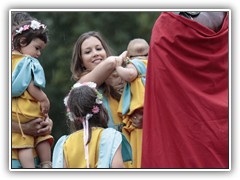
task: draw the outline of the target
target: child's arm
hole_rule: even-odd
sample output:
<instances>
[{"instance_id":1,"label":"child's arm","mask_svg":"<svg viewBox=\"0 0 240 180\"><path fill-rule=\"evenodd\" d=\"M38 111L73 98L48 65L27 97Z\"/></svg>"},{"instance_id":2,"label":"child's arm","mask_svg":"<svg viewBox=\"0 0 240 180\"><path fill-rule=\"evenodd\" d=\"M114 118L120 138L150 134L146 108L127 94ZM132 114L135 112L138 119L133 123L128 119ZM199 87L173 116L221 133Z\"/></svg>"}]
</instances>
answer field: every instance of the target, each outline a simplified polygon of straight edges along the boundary
<instances>
[{"instance_id":1,"label":"child's arm","mask_svg":"<svg viewBox=\"0 0 240 180\"><path fill-rule=\"evenodd\" d=\"M122 152L121 154L122 150L122 145L119 145L119 146L114 156L112 161L111 168L125 168L124 165L123 159L122 156Z\"/></svg>"},{"instance_id":2,"label":"child's arm","mask_svg":"<svg viewBox=\"0 0 240 180\"><path fill-rule=\"evenodd\" d=\"M122 79L128 82L131 82L136 79L138 75L138 71L137 70L133 64L129 63L130 64L127 64L126 68L125 68L121 66L117 66L116 69L117 72Z\"/></svg>"},{"instance_id":3,"label":"child's arm","mask_svg":"<svg viewBox=\"0 0 240 180\"><path fill-rule=\"evenodd\" d=\"M27 90L34 98L40 102L41 110L44 115L47 115L49 111L50 105L50 103L45 93L39 88L34 85L33 81L32 80L27 89Z\"/></svg>"}]
</instances>

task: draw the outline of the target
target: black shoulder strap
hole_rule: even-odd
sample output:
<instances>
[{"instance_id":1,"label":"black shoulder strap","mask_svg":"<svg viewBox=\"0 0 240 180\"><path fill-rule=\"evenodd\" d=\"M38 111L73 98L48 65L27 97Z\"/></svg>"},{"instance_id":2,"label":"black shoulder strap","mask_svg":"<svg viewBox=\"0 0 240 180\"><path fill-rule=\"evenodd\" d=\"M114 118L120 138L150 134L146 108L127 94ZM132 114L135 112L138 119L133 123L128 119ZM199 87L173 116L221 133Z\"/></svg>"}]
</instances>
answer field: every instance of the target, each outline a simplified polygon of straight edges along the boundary
<instances>
[{"instance_id":1,"label":"black shoulder strap","mask_svg":"<svg viewBox=\"0 0 240 180\"><path fill-rule=\"evenodd\" d=\"M174 13L185 17L189 19L193 19L193 18L198 16L200 13L201 12L196 11L192 11L190 12L174 12Z\"/></svg>"}]
</instances>

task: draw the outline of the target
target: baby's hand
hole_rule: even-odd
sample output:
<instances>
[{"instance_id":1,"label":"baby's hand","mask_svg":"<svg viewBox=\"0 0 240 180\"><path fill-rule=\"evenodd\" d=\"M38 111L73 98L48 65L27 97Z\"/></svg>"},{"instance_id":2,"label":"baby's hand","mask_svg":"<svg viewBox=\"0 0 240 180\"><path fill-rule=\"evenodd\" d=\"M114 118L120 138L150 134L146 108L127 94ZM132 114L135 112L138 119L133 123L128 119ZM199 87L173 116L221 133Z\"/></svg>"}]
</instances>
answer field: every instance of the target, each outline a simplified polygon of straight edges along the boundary
<instances>
[{"instance_id":1,"label":"baby's hand","mask_svg":"<svg viewBox=\"0 0 240 180\"><path fill-rule=\"evenodd\" d=\"M124 51L121 55L120 53L120 57L124 60L126 59L127 55L127 51Z\"/></svg>"},{"instance_id":2,"label":"baby's hand","mask_svg":"<svg viewBox=\"0 0 240 180\"><path fill-rule=\"evenodd\" d=\"M126 57L127 51L125 51L117 57L115 58L116 62L116 67L119 66L121 66L124 61Z\"/></svg>"},{"instance_id":3,"label":"baby's hand","mask_svg":"<svg viewBox=\"0 0 240 180\"><path fill-rule=\"evenodd\" d=\"M46 98L41 101L40 102L41 109L42 115L43 113L46 117L48 113L50 108L50 103L48 99L49 98Z\"/></svg>"}]
</instances>

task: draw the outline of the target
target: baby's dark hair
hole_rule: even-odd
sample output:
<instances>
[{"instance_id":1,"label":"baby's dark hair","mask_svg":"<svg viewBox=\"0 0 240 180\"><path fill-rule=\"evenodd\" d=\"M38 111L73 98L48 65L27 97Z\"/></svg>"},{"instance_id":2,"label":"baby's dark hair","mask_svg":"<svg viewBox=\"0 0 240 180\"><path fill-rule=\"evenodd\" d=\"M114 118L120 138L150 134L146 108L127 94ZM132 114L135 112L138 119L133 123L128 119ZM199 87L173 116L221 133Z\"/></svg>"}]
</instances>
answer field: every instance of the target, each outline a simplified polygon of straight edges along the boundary
<instances>
[{"instance_id":1,"label":"baby's dark hair","mask_svg":"<svg viewBox=\"0 0 240 180\"><path fill-rule=\"evenodd\" d=\"M103 105L104 104L98 104L96 103L97 95L98 95L95 89L92 88L88 86L79 86L81 87L74 88L70 91L68 102L67 102L70 113L72 113L74 120L74 122L68 120L69 125L71 133L72 132L74 132L78 130L83 129L83 125L82 123L78 118L86 117L87 114L93 114L93 116L88 120L89 122L89 137L88 142L90 141L91 137L91 127L98 127L107 128L108 126L108 121L109 119L107 111ZM95 113L92 112L92 110L95 105L99 108L99 112L95 114Z\"/></svg>"},{"instance_id":2,"label":"baby's dark hair","mask_svg":"<svg viewBox=\"0 0 240 180\"><path fill-rule=\"evenodd\" d=\"M19 51L21 50L21 48L26 46L30 44L33 39L37 38L41 39L44 43L47 43L49 40L48 35L48 31L46 27L45 28L41 27L38 29L34 29L30 28L27 30L22 31L21 33L17 33L16 31L20 29L22 26L22 28L26 25L31 25L32 20L31 19L29 20L20 22L19 25L13 26L12 29L12 39L13 49Z\"/></svg>"}]
</instances>

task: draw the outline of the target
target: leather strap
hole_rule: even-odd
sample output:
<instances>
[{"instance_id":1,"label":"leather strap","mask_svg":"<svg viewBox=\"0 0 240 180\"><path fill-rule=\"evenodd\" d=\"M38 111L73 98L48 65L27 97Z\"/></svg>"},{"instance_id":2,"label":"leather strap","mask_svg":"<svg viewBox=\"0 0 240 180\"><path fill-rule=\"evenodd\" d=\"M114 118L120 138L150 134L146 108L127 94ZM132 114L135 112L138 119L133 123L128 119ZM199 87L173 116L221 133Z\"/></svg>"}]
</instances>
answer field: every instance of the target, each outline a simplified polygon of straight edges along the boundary
<instances>
[{"instance_id":1,"label":"leather strap","mask_svg":"<svg viewBox=\"0 0 240 180\"><path fill-rule=\"evenodd\" d=\"M185 17L189 19L192 19L193 21L193 18L198 16L200 13L201 12L196 11L193 11L189 12L172 12L174 13Z\"/></svg>"}]
</instances>

